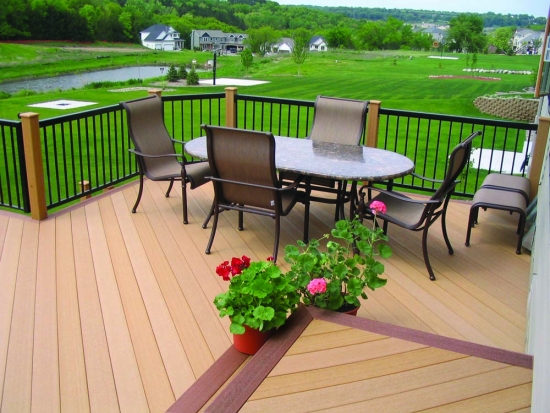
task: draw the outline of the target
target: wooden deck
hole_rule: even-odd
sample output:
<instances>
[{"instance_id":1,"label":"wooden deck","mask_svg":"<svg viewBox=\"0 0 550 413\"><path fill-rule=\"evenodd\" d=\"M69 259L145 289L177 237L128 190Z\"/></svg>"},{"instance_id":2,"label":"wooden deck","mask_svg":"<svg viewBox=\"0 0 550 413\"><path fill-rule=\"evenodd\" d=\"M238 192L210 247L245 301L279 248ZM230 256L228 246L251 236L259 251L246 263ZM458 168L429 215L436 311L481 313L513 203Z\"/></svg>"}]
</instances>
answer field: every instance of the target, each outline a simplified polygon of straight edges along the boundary
<instances>
[{"instance_id":1,"label":"wooden deck","mask_svg":"<svg viewBox=\"0 0 550 413\"><path fill-rule=\"evenodd\" d=\"M96 412L163 412L219 358L231 344L227 319L220 319L212 303L214 296L227 287L213 270L221 261L245 254L254 259L264 259L271 254L273 240L271 219L245 215L246 231L236 231L236 215L223 213L211 255L203 254L210 231L200 227L212 199L210 184L189 192L190 224L183 225L179 188L169 199L164 197L165 184L148 182L137 214L130 213L138 188L133 184L61 212L40 223L8 213L0 213L0 409L2 413L39 411ZM430 282L423 262L419 234L390 226L389 235L394 254L386 263L387 287L368 294L370 299L360 308L359 316L448 337L519 352L524 350L530 258L528 253L515 255L517 217L502 211L480 211L480 224L472 231L471 248L464 245L469 208L467 203L452 202L449 208L448 229L455 251L453 257L447 254L438 223L430 230L429 251L437 281ZM319 237L332 227L333 208L329 206L312 204L310 237ZM301 238L303 207L299 205L282 223L281 246ZM281 254L280 265L286 267Z\"/></svg>"}]
</instances>

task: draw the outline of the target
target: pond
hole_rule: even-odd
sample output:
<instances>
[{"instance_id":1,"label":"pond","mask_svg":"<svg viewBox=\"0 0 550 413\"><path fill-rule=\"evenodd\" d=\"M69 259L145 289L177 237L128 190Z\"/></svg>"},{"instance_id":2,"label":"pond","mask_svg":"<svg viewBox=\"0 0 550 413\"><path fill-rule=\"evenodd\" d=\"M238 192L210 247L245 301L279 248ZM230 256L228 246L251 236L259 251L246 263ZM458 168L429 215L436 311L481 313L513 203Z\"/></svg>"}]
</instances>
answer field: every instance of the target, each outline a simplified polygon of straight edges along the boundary
<instances>
[{"instance_id":1,"label":"pond","mask_svg":"<svg viewBox=\"0 0 550 413\"><path fill-rule=\"evenodd\" d=\"M144 79L158 77L167 73L168 67L164 66L137 66L123 68L82 73L73 75L65 75L47 78L33 79L20 81L0 83L0 91L12 94L20 90L30 90L38 92L44 92L58 90L79 89L92 82L109 81L126 81L130 79ZM202 71L197 68L197 72Z\"/></svg>"}]
</instances>

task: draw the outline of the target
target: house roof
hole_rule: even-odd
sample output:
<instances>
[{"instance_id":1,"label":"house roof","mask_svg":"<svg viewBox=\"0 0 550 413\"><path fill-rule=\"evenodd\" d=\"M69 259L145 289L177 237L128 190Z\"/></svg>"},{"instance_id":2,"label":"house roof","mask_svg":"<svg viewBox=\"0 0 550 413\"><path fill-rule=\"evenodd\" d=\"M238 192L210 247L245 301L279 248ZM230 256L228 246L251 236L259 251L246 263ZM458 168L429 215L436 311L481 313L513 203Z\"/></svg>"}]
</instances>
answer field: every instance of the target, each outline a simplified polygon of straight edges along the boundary
<instances>
[{"instance_id":1,"label":"house roof","mask_svg":"<svg viewBox=\"0 0 550 413\"><path fill-rule=\"evenodd\" d=\"M313 36L311 39L309 44L315 44L326 43L326 40L321 36Z\"/></svg>"},{"instance_id":2,"label":"house roof","mask_svg":"<svg viewBox=\"0 0 550 413\"><path fill-rule=\"evenodd\" d=\"M295 47L294 46L294 41L292 38L288 38L284 37L285 38L281 38L277 45L279 47L284 44L288 45L291 48Z\"/></svg>"},{"instance_id":3,"label":"house roof","mask_svg":"<svg viewBox=\"0 0 550 413\"><path fill-rule=\"evenodd\" d=\"M238 33L226 33L220 30L217 30L206 29L202 30L195 30L198 34L199 32L199 37L201 37L205 35L203 34L208 34L208 36L213 37L241 37L246 38L248 34Z\"/></svg>"},{"instance_id":4,"label":"house roof","mask_svg":"<svg viewBox=\"0 0 550 413\"><path fill-rule=\"evenodd\" d=\"M148 35L142 40L147 41L163 41L169 34L178 33L173 27L164 25L156 24L140 32L141 33L148 33Z\"/></svg>"}]
</instances>

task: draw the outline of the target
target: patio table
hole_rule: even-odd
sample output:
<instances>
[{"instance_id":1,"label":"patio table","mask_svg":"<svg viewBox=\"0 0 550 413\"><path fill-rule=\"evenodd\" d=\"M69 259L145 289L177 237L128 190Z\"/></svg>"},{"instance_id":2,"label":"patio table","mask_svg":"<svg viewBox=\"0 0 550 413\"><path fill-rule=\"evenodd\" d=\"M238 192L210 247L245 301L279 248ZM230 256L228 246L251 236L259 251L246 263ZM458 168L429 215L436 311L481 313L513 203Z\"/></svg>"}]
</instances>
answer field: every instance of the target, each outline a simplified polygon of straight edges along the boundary
<instances>
[{"instance_id":1,"label":"patio table","mask_svg":"<svg viewBox=\"0 0 550 413\"><path fill-rule=\"evenodd\" d=\"M390 180L410 174L414 169L414 163L406 156L386 150L362 146L357 146L278 136L275 136L276 146L275 162L278 170L295 173L309 177L327 178L344 181L352 181L351 193L355 194L357 181L374 181ZM186 143L185 150L190 155L203 159L208 159L206 137L200 137ZM350 216L354 214L354 201L351 205Z\"/></svg>"},{"instance_id":2,"label":"patio table","mask_svg":"<svg viewBox=\"0 0 550 413\"><path fill-rule=\"evenodd\" d=\"M414 163L407 157L391 151L362 146L356 146L294 138L275 136L276 146L276 167L280 170L308 176L348 181L374 181L389 180L410 174L414 168ZM206 137L200 137L186 143L185 150L188 154L203 159L207 159Z\"/></svg>"}]
</instances>

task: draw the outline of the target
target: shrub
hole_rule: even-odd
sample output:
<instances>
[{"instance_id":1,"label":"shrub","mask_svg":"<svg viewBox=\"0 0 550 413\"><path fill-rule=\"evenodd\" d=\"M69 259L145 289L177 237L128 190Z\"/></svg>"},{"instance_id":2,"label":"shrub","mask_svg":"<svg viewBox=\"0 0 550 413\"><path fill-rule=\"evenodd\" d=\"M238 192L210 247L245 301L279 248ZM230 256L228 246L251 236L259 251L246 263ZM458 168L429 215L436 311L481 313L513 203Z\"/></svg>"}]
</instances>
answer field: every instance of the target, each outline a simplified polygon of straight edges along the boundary
<instances>
[{"instance_id":1,"label":"shrub","mask_svg":"<svg viewBox=\"0 0 550 413\"><path fill-rule=\"evenodd\" d=\"M186 80L188 75L188 73L184 65L181 65L178 71L178 75L179 79L183 79Z\"/></svg>"}]
</instances>

